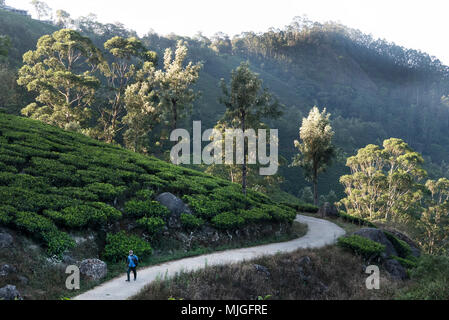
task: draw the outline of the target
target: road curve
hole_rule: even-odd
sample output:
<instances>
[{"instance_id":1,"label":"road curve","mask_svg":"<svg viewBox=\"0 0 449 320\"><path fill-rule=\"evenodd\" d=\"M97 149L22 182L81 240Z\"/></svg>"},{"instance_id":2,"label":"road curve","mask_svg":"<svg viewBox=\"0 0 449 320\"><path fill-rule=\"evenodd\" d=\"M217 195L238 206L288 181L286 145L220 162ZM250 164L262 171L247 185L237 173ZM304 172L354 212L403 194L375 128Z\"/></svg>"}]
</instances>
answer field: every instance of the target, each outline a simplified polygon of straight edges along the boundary
<instances>
[{"instance_id":1,"label":"road curve","mask_svg":"<svg viewBox=\"0 0 449 320\"><path fill-rule=\"evenodd\" d=\"M200 269L206 266L228 264L249 260L266 255L273 255L277 253L287 253L295 251L302 248L318 248L335 243L337 239L345 234L344 230L333 223L329 221L306 216L298 215L296 221L307 224L308 226L308 231L306 235L302 237L288 242L276 243L248 248L235 249L182 259L164 263L159 265L151 266L138 270L138 276L137 281L125 282L126 274L104 283L84 293L73 298L73 300L123 300L128 299L138 294L147 285L156 279L164 278L166 276L170 277L181 271L191 271Z\"/></svg>"}]
</instances>

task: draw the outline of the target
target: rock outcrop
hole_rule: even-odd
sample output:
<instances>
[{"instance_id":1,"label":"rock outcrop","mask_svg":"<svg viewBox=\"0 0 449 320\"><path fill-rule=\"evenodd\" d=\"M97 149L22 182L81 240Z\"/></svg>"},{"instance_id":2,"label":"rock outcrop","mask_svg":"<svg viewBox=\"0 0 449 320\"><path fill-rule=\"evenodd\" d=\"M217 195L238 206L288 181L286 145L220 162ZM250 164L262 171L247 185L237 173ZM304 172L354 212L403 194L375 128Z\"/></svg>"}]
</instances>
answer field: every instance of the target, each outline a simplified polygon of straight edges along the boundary
<instances>
[{"instance_id":1,"label":"rock outcrop","mask_svg":"<svg viewBox=\"0 0 449 320\"><path fill-rule=\"evenodd\" d=\"M22 296L21 295L15 286L11 285L7 285L1 288L0 289L0 300L23 300Z\"/></svg>"},{"instance_id":2,"label":"rock outcrop","mask_svg":"<svg viewBox=\"0 0 449 320\"><path fill-rule=\"evenodd\" d=\"M172 194L167 192L161 194L156 197L156 201L157 201L168 208L172 214L168 218L167 224L169 228L181 228L181 224L180 217L182 213L193 214L189 208L181 199L176 196Z\"/></svg>"},{"instance_id":3,"label":"rock outcrop","mask_svg":"<svg viewBox=\"0 0 449 320\"><path fill-rule=\"evenodd\" d=\"M81 261L80 266L79 266L81 274L85 275L92 279L93 280L99 280L105 277L107 273L107 264L104 262L98 259L88 259Z\"/></svg>"}]
</instances>

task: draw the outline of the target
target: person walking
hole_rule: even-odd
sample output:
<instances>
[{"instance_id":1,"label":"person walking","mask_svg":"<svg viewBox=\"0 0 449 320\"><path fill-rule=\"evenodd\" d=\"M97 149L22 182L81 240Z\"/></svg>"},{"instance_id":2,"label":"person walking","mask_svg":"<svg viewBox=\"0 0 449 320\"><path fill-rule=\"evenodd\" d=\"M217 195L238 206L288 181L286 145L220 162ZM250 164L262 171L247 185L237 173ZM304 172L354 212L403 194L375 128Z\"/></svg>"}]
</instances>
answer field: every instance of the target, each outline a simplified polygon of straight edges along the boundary
<instances>
[{"instance_id":1,"label":"person walking","mask_svg":"<svg viewBox=\"0 0 449 320\"><path fill-rule=\"evenodd\" d=\"M131 271L133 272L134 276L134 280L135 282L137 277L137 273L136 269L138 264L139 258L135 255L134 254L132 250L129 251L129 255L127 258L128 271L127 272L127 282L130 282L130 275Z\"/></svg>"}]
</instances>

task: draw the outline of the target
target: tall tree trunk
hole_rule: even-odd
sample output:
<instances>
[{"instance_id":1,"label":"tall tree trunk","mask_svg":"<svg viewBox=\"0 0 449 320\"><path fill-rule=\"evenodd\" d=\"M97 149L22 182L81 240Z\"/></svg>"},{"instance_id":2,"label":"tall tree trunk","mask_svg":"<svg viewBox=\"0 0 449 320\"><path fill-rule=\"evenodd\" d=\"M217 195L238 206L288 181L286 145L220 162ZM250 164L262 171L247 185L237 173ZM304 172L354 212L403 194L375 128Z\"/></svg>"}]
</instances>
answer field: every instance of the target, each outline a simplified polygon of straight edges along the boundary
<instances>
[{"instance_id":1,"label":"tall tree trunk","mask_svg":"<svg viewBox=\"0 0 449 320\"><path fill-rule=\"evenodd\" d=\"M177 103L176 99L172 99L172 104L173 120L173 130L177 129L178 114L177 113Z\"/></svg>"},{"instance_id":2,"label":"tall tree trunk","mask_svg":"<svg viewBox=\"0 0 449 320\"><path fill-rule=\"evenodd\" d=\"M245 138L243 141L244 155L244 157L242 167L242 190L244 195L246 196L247 192L247 148L245 145ZM242 128L243 134L245 131L245 117L242 117Z\"/></svg>"},{"instance_id":3,"label":"tall tree trunk","mask_svg":"<svg viewBox=\"0 0 449 320\"><path fill-rule=\"evenodd\" d=\"M318 170L314 169L313 176L313 187L314 205L317 206L318 206L318 198L317 181L317 171Z\"/></svg>"}]
</instances>

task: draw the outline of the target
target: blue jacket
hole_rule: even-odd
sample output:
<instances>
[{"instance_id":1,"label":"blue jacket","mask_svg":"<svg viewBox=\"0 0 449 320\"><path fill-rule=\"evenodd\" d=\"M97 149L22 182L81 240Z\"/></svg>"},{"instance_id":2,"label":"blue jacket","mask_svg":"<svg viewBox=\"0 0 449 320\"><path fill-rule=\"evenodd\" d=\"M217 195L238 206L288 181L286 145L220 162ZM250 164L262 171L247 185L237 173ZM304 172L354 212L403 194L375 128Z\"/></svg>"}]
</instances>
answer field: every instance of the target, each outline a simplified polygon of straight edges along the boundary
<instances>
[{"instance_id":1,"label":"blue jacket","mask_svg":"<svg viewBox=\"0 0 449 320\"><path fill-rule=\"evenodd\" d=\"M133 256L128 256L127 259L128 263L128 267L134 268L135 266L136 268L136 264L134 262L132 258L134 258L138 261L139 261L138 257L135 255L131 255Z\"/></svg>"}]
</instances>

